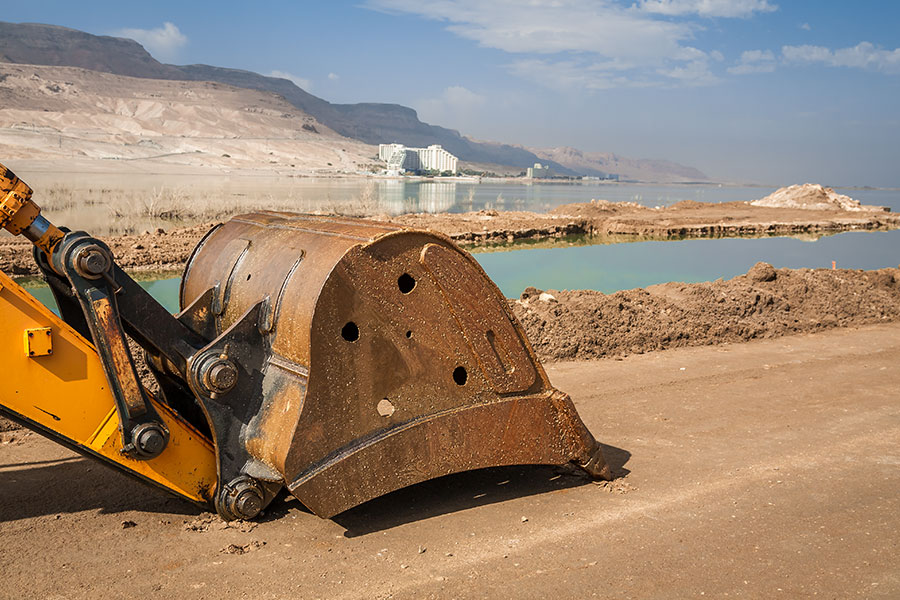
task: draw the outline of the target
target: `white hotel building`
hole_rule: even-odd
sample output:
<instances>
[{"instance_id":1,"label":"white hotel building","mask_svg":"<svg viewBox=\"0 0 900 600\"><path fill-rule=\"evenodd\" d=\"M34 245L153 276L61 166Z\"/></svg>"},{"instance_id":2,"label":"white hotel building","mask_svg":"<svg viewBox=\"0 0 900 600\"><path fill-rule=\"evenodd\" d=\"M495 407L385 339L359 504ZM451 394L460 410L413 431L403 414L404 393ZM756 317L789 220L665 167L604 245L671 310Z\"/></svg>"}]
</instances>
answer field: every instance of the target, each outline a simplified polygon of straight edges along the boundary
<instances>
[{"instance_id":1,"label":"white hotel building","mask_svg":"<svg viewBox=\"0 0 900 600\"><path fill-rule=\"evenodd\" d=\"M431 145L426 148L408 148L401 144L379 144L379 158L387 163L387 169L389 173L399 173L405 171L435 171L442 172L449 171L455 174L458 168L458 159L439 145Z\"/></svg>"}]
</instances>

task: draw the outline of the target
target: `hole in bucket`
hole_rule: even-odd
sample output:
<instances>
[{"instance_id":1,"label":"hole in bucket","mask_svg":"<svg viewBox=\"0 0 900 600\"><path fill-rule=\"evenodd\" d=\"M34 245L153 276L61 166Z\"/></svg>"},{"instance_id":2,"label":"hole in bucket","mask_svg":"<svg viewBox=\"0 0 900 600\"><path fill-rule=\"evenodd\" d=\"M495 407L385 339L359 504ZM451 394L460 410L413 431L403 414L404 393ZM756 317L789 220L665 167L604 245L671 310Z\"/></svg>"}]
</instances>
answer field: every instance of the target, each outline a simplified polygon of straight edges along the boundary
<instances>
[{"instance_id":1,"label":"hole in bucket","mask_svg":"<svg viewBox=\"0 0 900 600\"><path fill-rule=\"evenodd\" d=\"M404 273L399 277L397 282L400 290L403 294L408 294L415 288L416 284L416 280L408 273Z\"/></svg>"},{"instance_id":2,"label":"hole in bucket","mask_svg":"<svg viewBox=\"0 0 900 600\"><path fill-rule=\"evenodd\" d=\"M464 366L458 366L453 372L453 379L457 385L461 386L466 384L467 380L467 372Z\"/></svg>"},{"instance_id":3,"label":"hole in bucket","mask_svg":"<svg viewBox=\"0 0 900 600\"><path fill-rule=\"evenodd\" d=\"M358 327L355 323L351 321L344 325L341 331L341 335L343 339L349 342L354 342L359 339L360 332Z\"/></svg>"},{"instance_id":4,"label":"hole in bucket","mask_svg":"<svg viewBox=\"0 0 900 600\"><path fill-rule=\"evenodd\" d=\"M383 417L390 417L395 411L395 407L387 398L383 398L383 399L379 401L376 407L378 414Z\"/></svg>"}]
</instances>

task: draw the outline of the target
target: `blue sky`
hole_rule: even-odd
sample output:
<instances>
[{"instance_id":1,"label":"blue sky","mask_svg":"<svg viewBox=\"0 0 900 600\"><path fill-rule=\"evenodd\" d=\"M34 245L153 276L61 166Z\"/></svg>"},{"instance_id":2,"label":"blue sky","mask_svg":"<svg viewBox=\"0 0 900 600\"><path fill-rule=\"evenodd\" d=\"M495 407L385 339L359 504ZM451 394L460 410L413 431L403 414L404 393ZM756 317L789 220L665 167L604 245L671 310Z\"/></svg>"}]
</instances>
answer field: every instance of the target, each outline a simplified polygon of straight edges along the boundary
<instances>
[{"instance_id":1,"label":"blue sky","mask_svg":"<svg viewBox=\"0 0 900 600\"><path fill-rule=\"evenodd\" d=\"M774 0L438 0L362 0L355 2L99 2L76 3L35 0L5 9L6 21L53 23L99 34L127 35L141 41L158 59L179 64L204 63L290 77L314 94L334 102L395 102L416 108L423 120L456 129L472 137L540 147L569 146L642 158L665 158L692 165L720 179L778 184L812 181L835 185L900 186L900 2L778 2Z\"/></svg>"}]
</instances>

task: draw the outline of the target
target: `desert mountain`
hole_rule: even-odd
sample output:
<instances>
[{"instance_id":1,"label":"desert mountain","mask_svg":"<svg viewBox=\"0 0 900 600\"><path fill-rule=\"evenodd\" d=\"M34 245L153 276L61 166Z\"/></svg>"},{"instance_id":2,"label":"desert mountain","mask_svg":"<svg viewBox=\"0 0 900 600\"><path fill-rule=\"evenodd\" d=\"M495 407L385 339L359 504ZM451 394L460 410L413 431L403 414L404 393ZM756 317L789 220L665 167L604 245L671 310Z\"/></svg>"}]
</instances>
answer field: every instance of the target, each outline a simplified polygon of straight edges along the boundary
<instances>
[{"instance_id":1,"label":"desert mountain","mask_svg":"<svg viewBox=\"0 0 900 600\"><path fill-rule=\"evenodd\" d=\"M706 180L705 176L694 169L665 161L637 161L612 155L582 154L583 159L573 159L571 153L581 153L573 148L558 154L556 150L536 152L531 149L499 143L475 141L454 130L421 122L414 110L400 105L379 103L333 104L306 92L288 80L240 70L204 65L177 66L159 63L139 44L132 40L106 36L98 36L67 28L41 24L0 22L0 62L38 65L79 67L84 69L136 78L216 82L242 88L278 94L294 107L340 135L370 144L397 142L412 146L440 144L465 162L513 167L522 169L536 162L549 163L555 172L566 175L618 173L624 179L651 181ZM556 153L568 161L557 160ZM605 161L602 156L613 157Z\"/></svg>"},{"instance_id":2,"label":"desert mountain","mask_svg":"<svg viewBox=\"0 0 900 600\"><path fill-rule=\"evenodd\" d=\"M52 158L57 157L165 162L172 164L234 168L282 167L303 170L356 170L373 159L376 148L337 134L277 95L209 82L141 79L73 67L54 67L0 63L0 147L7 158Z\"/></svg>"},{"instance_id":3,"label":"desert mountain","mask_svg":"<svg viewBox=\"0 0 900 600\"><path fill-rule=\"evenodd\" d=\"M409 146L420 147L437 143L466 162L516 166L522 168L530 166L539 159L528 150L508 145L476 142L460 135L457 131L424 123L419 120L415 110L400 105L379 103L332 104L304 91L289 80L261 75L253 72L203 65L186 65L178 68L185 78L201 81L216 81L240 87L278 93L291 103L342 135L371 144L398 142ZM561 165L557 165L561 173L576 174Z\"/></svg>"},{"instance_id":4,"label":"desert mountain","mask_svg":"<svg viewBox=\"0 0 900 600\"><path fill-rule=\"evenodd\" d=\"M306 92L289 80L265 76L252 72L205 65L176 66L159 63L135 41L106 36L96 36L72 29L40 24L0 22L0 61L24 64L71 66L140 78L179 80L210 81L279 94L295 107L307 113L339 134L371 144L397 142L412 146L439 144L465 161L513 166L523 168L539 160L534 154L524 149L503 144L480 144L462 136L456 131L420 122L414 110L400 105L375 103L333 104ZM560 174L575 174L561 165L555 165Z\"/></svg>"},{"instance_id":5,"label":"desert mountain","mask_svg":"<svg viewBox=\"0 0 900 600\"><path fill-rule=\"evenodd\" d=\"M603 176L610 173L618 174L621 180L665 182L701 182L710 180L705 174L696 169L665 160L637 159L622 157L612 153L586 152L570 147L559 147L546 149L529 148L530 151L545 160L558 163L574 171L588 175Z\"/></svg>"}]
</instances>

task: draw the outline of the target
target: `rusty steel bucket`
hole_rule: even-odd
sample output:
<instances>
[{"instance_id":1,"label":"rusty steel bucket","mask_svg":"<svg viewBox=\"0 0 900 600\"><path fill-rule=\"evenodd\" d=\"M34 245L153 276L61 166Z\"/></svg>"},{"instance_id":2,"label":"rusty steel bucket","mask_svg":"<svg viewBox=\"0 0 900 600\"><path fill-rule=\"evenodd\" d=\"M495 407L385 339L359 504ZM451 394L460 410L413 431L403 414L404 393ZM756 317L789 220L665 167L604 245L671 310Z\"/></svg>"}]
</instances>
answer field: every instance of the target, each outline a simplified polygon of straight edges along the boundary
<instances>
[{"instance_id":1,"label":"rusty steel bucket","mask_svg":"<svg viewBox=\"0 0 900 600\"><path fill-rule=\"evenodd\" d=\"M262 302L258 326L265 335L266 357L260 374L262 403L240 422L239 443L248 456L245 471L255 477L285 484L293 495L317 515L329 517L385 493L435 477L483 467L520 464L563 464L572 461L595 477L610 478L599 445L582 422L567 394L553 388L502 294L470 255L441 234L355 219L263 212L238 216L213 230L196 248L185 269L180 298L183 308L212 288L215 294L209 316L219 334L237 322L252 307Z\"/></svg>"}]
</instances>

